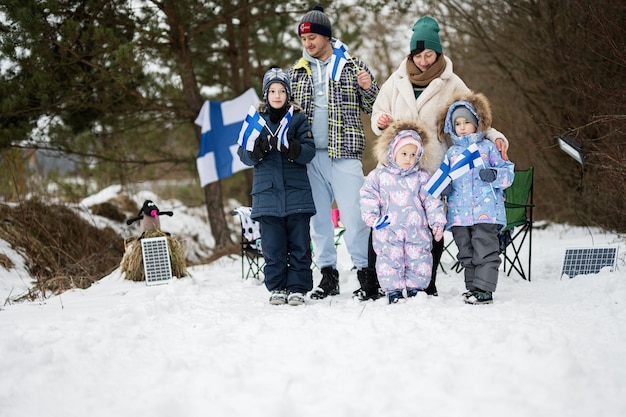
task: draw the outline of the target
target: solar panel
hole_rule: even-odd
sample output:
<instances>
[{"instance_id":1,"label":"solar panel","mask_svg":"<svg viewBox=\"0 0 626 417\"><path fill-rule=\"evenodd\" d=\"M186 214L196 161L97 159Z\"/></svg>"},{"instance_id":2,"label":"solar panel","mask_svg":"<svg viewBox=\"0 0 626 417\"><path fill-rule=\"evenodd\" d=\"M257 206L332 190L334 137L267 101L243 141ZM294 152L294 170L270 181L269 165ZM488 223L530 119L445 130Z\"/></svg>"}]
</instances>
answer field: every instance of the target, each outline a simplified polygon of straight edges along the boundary
<instances>
[{"instance_id":1,"label":"solar panel","mask_svg":"<svg viewBox=\"0 0 626 417\"><path fill-rule=\"evenodd\" d=\"M565 254L562 269L561 276L566 275L570 278L580 275L598 273L603 267L610 267L611 272L615 270L618 247L593 247L591 248L567 248Z\"/></svg>"},{"instance_id":2,"label":"solar panel","mask_svg":"<svg viewBox=\"0 0 626 417\"><path fill-rule=\"evenodd\" d=\"M142 252L146 284L149 285L168 283L172 275L168 244L166 235L161 237L145 238L141 239Z\"/></svg>"}]
</instances>

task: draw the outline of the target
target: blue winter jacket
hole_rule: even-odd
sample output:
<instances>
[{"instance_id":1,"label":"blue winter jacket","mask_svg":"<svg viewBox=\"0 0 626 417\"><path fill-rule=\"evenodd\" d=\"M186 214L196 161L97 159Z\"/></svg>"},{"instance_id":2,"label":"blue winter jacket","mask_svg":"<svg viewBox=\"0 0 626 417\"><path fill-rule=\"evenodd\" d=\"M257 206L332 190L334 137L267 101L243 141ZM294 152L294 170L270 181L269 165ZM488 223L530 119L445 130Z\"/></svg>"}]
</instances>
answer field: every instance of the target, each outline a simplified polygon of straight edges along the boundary
<instances>
[{"instance_id":1,"label":"blue winter jacket","mask_svg":"<svg viewBox=\"0 0 626 417\"><path fill-rule=\"evenodd\" d=\"M307 172L306 164L312 160L315 155L315 147L310 126L305 115L296 107L287 134L288 139L297 138L301 144L301 154L293 161L288 160L280 151L273 149L260 161L253 158L252 153L239 146L238 155L241 161L246 165L254 167L254 174L252 190L252 209L251 218L258 218L264 216L285 217L292 214L301 213L309 213L313 216L316 212ZM269 112L265 103L260 103L257 107L259 113L273 132L278 131L279 123L272 123L269 116ZM271 135L266 126L261 132L259 137Z\"/></svg>"},{"instance_id":2,"label":"blue winter jacket","mask_svg":"<svg viewBox=\"0 0 626 417\"><path fill-rule=\"evenodd\" d=\"M458 156L472 143L477 143L484 165L475 167L466 174L452 182L452 191L447 198L447 220L446 229L450 229L454 226L468 226L483 223L506 225L506 214L504 206L504 197L503 190L507 188L512 184L514 177L514 164L509 161L503 160L500 153L494 144L488 140L484 139L482 134L472 134L461 137L453 136L455 144L448 149L447 155L452 165ZM479 173L482 168L496 169L496 180L490 183L481 180Z\"/></svg>"}]
</instances>

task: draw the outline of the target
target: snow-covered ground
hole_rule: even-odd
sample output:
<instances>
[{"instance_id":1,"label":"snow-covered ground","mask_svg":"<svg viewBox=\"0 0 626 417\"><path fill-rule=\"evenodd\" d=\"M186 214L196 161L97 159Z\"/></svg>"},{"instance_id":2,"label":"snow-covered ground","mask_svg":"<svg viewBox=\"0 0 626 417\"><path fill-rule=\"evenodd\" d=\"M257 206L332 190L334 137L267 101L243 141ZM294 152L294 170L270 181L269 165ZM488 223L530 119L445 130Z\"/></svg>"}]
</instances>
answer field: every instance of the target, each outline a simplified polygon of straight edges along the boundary
<instances>
[{"instance_id":1,"label":"snow-covered ground","mask_svg":"<svg viewBox=\"0 0 626 417\"><path fill-rule=\"evenodd\" d=\"M358 284L343 244L340 248L341 295L297 307L268 305L266 288L255 281L242 281L240 258L227 256L212 264L188 268L192 276L156 286L125 280L117 270L86 290L76 290L35 302L2 305L0 313L0 417L247 416L378 416L589 417L626 415L626 274L624 237L591 229L554 225L534 230L532 283L502 273L493 306L465 306L460 295L464 290L462 275L449 271L453 259L443 255L448 274L438 274L439 297L420 296L392 307L382 300L359 303L349 297ZM565 247L619 246L618 270L567 279L559 277ZM9 272L0 268L0 296L3 301L30 286L23 259L1 240L0 251L10 257L17 266ZM161 218L163 229L174 233L208 230L201 217L177 216ZM166 202L159 203L161 210L171 209Z\"/></svg>"}]
</instances>

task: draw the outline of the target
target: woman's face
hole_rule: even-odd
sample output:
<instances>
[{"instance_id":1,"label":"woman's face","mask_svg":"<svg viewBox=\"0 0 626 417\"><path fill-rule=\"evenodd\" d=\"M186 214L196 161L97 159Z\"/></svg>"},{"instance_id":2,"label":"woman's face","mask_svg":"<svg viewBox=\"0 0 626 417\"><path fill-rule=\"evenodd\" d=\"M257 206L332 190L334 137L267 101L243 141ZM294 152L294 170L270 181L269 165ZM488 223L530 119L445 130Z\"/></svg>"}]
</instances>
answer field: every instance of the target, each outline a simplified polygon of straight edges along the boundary
<instances>
[{"instance_id":1,"label":"woman's face","mask_svg":"<svg viewBox=\"0 0 626 417\"><path fill-rule=\"evenodd\" d=\"M412 59L415 65L422 71L426 71L437 59L437 54L434 50L426 49L418 54L413 55Z\"/></svg>"}]
</instances>

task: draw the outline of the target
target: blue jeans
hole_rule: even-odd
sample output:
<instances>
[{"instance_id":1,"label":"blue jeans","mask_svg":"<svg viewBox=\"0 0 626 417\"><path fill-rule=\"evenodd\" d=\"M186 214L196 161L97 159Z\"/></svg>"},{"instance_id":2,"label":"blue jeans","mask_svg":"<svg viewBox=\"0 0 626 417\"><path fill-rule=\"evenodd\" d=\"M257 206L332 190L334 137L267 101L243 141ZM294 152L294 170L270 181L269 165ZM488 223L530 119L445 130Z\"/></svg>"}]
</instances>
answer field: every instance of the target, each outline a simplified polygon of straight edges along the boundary
<instances>
[{"instance_id":1,"label":"blue jeans","mask_svg":"<svg viewBox=\"0 0 626 417\"><path fill-rule=\"evenodd\" d=\"M311 219L311 236L317 265L321 268L328 266L337 267L337 253L334 241L334 230L331 213L332 204L335 199L340 212L341 222L347 229L343 236L348 251L355 266L359 269L368 267L368 241L370 229L361 219L360 202L360 189L364 182L364 178L361 161L356 159L330 159L326 150L317 150L314 159L307 165L307 169L317 213Z\"/></svg>"}]
</instances>

